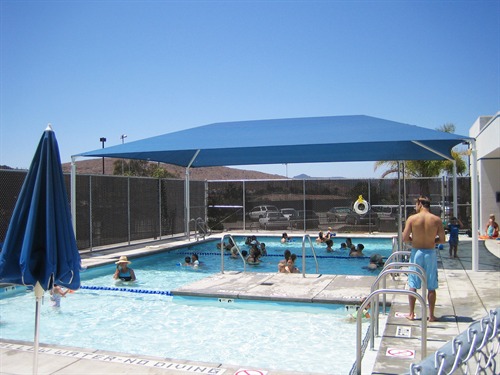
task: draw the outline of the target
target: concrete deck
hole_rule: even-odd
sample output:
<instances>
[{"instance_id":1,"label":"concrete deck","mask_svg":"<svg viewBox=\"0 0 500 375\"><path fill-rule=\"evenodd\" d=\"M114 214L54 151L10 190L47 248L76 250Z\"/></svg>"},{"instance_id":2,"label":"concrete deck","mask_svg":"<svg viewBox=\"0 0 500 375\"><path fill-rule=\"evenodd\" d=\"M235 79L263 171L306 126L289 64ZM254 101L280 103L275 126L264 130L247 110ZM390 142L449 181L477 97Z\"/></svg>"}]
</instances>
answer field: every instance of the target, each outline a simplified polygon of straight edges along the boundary
<instances>
[{"instance_id":1,"label":"concrete deck","mask_svg":"<svg viewBox=\"0 0 500 375\"><path fill-rule=\"evenodd\" d=\"M439 288L437 292L436 316L440 317L440 321L428 324L427 354L431 354L468 327L470 323L485 316L490 311L500 306L500 241L490 240L480 243L480 272L471 272L471 240L463 236L459 246L459 259L450 259L446 248L439 253ZM290 301L333 303L346 303L359 302L360 298L368 294L374 277L339 276L331 275L314 275L284 274L226 273L215 275L173 291L175 295L192 295L228 298L285 300ZM38 374L206 374L287 375L304 373L249 368L244 365L232 366L221 363L197 363L169 358L139 357L124 353L111 353L88 348L76 348L60 347L41 343L38 364ZM389 315L381 318L381 337L376 340L375 351L367 350L363 358L363 374L400 374L408 372L410 364L420 362L420 319L410 322L403 315L408 312L407 297L399 296L388 296L388 301L392 304ZM0 374L32 374L33 358L33 343L3 340L0 344ZM158 251L165 246L176 247L186 241L171 241L160 246L156 244L148 246L138 245L125 248L82 254L84 265L90 266L114 262L117 253L131 257ZM388 279L388 287L404 289L405 277L394 280ZM416 312L420 316L418 301Z\"/></svg>"}]
</instances>

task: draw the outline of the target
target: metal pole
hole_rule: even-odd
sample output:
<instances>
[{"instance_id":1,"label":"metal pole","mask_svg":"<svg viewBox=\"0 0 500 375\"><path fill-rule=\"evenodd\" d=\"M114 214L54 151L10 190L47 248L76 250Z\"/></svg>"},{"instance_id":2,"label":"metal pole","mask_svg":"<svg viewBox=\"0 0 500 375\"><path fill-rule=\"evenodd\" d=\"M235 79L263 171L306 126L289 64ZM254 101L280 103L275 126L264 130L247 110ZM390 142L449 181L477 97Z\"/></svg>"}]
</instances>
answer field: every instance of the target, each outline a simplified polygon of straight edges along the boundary
<instances>
[{"instance_id":1,"label":"metal pole","mask_svg":"<svg viewBox=\"0 0 500 375\"><path fill-rule=\"evenodd\" d=\"M243 208L243 231L245 231L246 227L246 206L245 201L246 195L245 188L246 190L245 182L243 179L242 186L242 198L243 200L242 204Z\"/></svg>"},{"instance_id":2,"label":"metal pole","mask_svg":"<svg viewBox=\"0 0 500 375\"><path fill-rule=\"evenodd\" d=\"M121 162L122 176L124 173L124 161L122 158ZM122 144L124 144L124 140L127 136L126 134L122 134L120 138L121 138Z\"/></svg>"},{"instance_id":3,"label":"metal pole","mask_svg":"<svg viewBox=\"0 0 500 375\"><path fill-rule=\"evenodd\" d=\"M398 229L398 250L402 250L402 219L403 215L402 210L402 196L404 193L402 195L401 188L401 161L397 161L398 171L397 173L398 177ZM403 172L403 179L404 177L404 170ZM385 301L385 294L384 296L384 303Z\"/></svg>"},{"instance_id":4,"label":"metal pole","mask_svg":"<svg viewBox=\"0 0 500 375\"><path fill-rule=\"evenodd\" d=\"M102 158L102 173L104 176L105 172L105 161L103 156ZM102 143L102 147L104 150L104 143L106 142L106 138L101 136L100 141Z\"/></svg>"},{"instance_id":5,"label":"metal pole","mask_svg":"<svg viewBox=\"0 0 500 375\"><path fill-rule=\"evenodd\" d=\"M162 209L161 211L162 203L161 184L161 179L158 179L158 194L159 208L158 212L159 216L159 238L161 241L162 237Z\"/></svg>"},{"instance_id":6,"label":"metal pole","mask_svg":"<svg viewBox=\"0 0 500 375\"><path fill-rule=\"evenodd\" d=\"M377 290L372 292L360 306L359 311L362 312L368 303L372 303L373 297L382 294L403 294L410 295L418 299L421 306L421 313L422 317L421 322L421 359L424 359L427 355L427 313L425 304L420 294L408 290L400 289L386 289L384 290ZM361 326L363 313L358 313L357 316L356 347L356 374L361 375L361 364L362 360L361 349Z\"/></svg>"},{"instance_id":7,"label":"metal pole","mask_svg":"<svg viewBox=\"0 0 500 375\"><path fill-rule=\"evenodd\" d=\"M453 214L452 216L459 218L458 211L458 196L457 177L457 169L456 160L453 160Z\"/></svg>"},{"instance_id":8,"label":"metal pole","mask_svg":"<svg viewBox=\"0 0 500 375\"><path fill-rule=\"evenodd\" d=\"M93 203L92 198L92 177L90 174L89 179L89 230L90 242L89 240L90 251L94 250L93 249L93 226L92 207ZM102 229L102 224L101 227Z\"/></svg>"},{"instance_id":9,"label":"metal pole","mask_svg":"<svg viewBox=\"0 0 500 375\"><path fill-rule=\"evenodd\" d=\"M131 241L131 218L130 199L130 177L128 177L127 180L127 223L128 229L127 227L128 235L128 245L130 245Z\"/></svg>"},{"instance_id":10,"label":"metal pole","mask_svg":"<svg viewBox=\"0 0 500 375\"><path fill-rule=\"evenodd\" d=\"M36 299L35 324L34 341L34 349L33 370L33 374L36 375L38 372L38 366L39 344L39 326L40 316L41 304L44 292L43 288L37 280L34 290L35 295Z\"/></svg>"},{"instance_id":11,"label":"metal pole","mask_svg":"<svg viewBox=\"0 0 500 375\"><path fill-rule=\"evenodd\" d=\"M72 222L74 233L76 238L77 233L76 228L76 161L74 156L72 156L71 159L71 173L70 177L71 203L71 214Z\"/></svg>"},{"instance_id":12,"label":"metal pole","mask_svg":"<svg viewBox=\"0 0 500 375\"><path fill-rule=\"evenodd\" d=\"M306 232L307 228L306 221L306 182L304 178L303 183L303 208L304 212L303 227L304 232Z\"/></svg>"},{"instance_id":13,"label":"metal pole","mask_svg":"<svg viewBox=\"0 0 500 375\"><path fill-rule=\"evenodd\" d=\"M475 142L475 140L470 140L470 147L469 151L472 157L470 169L471 177L471 210L472 222L471 226L472 234L472 271L476 272L479 271L478 244L478 216L479 200L478 189L479 187L478 182L477 159L477 152Z\"/></svg>"}]
</instances>

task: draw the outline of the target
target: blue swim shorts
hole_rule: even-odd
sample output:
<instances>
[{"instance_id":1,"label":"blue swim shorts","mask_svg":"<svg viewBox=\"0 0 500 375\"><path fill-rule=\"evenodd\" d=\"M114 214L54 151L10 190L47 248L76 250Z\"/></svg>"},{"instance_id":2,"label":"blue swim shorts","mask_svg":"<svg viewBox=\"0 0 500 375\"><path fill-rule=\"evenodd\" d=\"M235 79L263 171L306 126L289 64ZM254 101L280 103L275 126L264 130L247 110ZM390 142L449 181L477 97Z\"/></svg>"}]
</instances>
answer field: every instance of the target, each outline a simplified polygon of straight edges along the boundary
<instances>
[{"instance_id":1,"label":"blue swim shorts","mask_svg":"<svg viewBox=\"0 0 500 375\"><path fill-rule=\"evenodd\" d=\"M434 249L411 249L410 263L414 263L419 265L425 270L427 279L427 286L428 290L434 290L438 289L438 282L437 259L437 251ZM421 289L421 279L417 275L413 274L408 274L408 284L410 288ZM411 267L410 265L410 269L416 270L420 272L416 267Z\"/></svg>"}]
</instances>

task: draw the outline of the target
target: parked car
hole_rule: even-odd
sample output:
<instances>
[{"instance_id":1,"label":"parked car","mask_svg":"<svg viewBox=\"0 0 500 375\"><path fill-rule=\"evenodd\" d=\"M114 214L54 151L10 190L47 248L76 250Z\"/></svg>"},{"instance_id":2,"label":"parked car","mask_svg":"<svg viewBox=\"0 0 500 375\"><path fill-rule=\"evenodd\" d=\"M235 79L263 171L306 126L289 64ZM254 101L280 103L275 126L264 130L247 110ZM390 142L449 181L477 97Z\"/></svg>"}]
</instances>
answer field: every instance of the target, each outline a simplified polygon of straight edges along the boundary
<instances>
[{"instance_id":1,"label":"parked car","mask_svg":"<svg viewBox=\"0 0 500 375\"><path fill-rule=\"evenodd\" d=\"M380 223L380 219L376 212L370 210L366 213L361 215L357 213L352 209L351 212L345 217L345 222L350 225L372 225L378 227Z\"/></svg>"},{"instance_id":2,"label":"parked car","mask_svg":"<svg viewBox=\"0 0 500 375\"><path fill-rule=\"evenodd\" d=\"M260 205L253 208L252 209L248 214L248 215L251 220L258 221L259 219L264 217L267 212L280 212L278 208L276 206L270 205Z\"/></svg>"},{"instance_id":3,"label":"parked car","mask_svg":"<svg viewBox=\"0 0 500 375\"><path fill-rule=\"evenodd\" d=\"M280 212L268 211L265 216L259 219L259 226L264 229L285 229L289 227L290 223L288 219Z\"/></svg>"},{"instance_id":4,"label":"parked car","mask_svg":"<svg viewBox=\"0 0 500 375\"><path fill-rule=\"evenodd\" d=\"M329 222L333 222L337 223L340 222L344 222L346 221L346 217L353 211L350 207L333 207L326 214L328 223Z\"/></svg>"},{"instance_id":5,"label":"parked car","mask_svg":"<svg viewBox=\"0 0 500 375\"><path fill-rule=\"evenodd\" d=\"M289 221L292 217L297 216L297 210L296 210L292 208L283 208L285 209L281 209L281 212Z\"/></svg>"},{"instance_id":6,"label":"parked car","mask_svg":"<svg viewBox=\"0 0 500 375\"><path fill-rule=\"evenodd\" d=\"M314 211L310 210L298 210L297 215L290 217L290 221L293 227L299 229L312 229L318 228L320 223L318 215ZM304 221L305 223L305 228L304 227Z\"/></svg>"}]
</instances>

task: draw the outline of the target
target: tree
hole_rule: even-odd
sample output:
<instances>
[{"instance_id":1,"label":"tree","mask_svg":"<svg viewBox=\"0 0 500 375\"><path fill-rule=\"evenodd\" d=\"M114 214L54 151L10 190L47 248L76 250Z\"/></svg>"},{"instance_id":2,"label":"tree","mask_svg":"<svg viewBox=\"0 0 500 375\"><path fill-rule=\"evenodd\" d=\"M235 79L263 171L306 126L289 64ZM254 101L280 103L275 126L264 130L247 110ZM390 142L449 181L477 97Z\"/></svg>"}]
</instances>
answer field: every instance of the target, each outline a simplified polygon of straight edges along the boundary
<instances>
[{"instance_id":1,"label":"tree","mask_svg":"<svg viewBox=\"0 0 500 375\"><path fill-rule=\"evenodd\" d=\"M179 176L168 171L157 163L153 163L143 160L135 160L116 160L114 163L114 169L113 174L116 175L136 176L143 177L166 178L178 178Z\"/></svg>"},{"instance_id":2,"label":"tree","mask_svg":"<svg viewBox=\"0 0 500 375\"><path fill-rule=\"evenodd\" d=\"M442 174L449 175L453 173L453 165L452 161L446 160L414 160L405 162L405 175L408 177L436 177ZM467 151L453 151L452 149L451 154L456 163L457 171L457 175L463 175L467 169L466 164L463 158ZM377 161L375 164L374 171L381 167L386 165L387 169L381 176L383 178L391 174L397 173L398 169L397 167L398 163L397 161ZM454 134L455 129L455 125L451 123L447 123L436 129L436 130Z\"/></svg>"}]
</instances>

